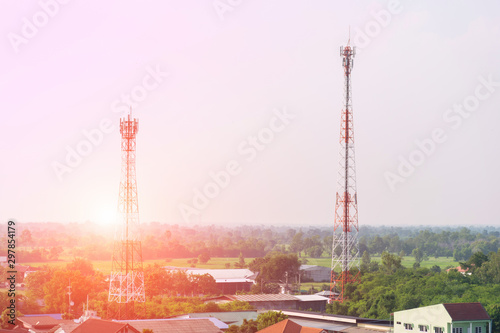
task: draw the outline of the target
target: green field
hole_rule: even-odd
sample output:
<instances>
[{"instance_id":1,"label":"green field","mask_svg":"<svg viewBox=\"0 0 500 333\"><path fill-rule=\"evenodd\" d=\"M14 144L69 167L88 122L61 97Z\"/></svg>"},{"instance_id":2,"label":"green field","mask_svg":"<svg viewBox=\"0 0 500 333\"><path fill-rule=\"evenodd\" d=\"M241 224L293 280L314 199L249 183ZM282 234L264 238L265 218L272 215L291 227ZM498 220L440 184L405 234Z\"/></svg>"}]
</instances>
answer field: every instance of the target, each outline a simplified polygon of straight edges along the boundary
<instances>
[{"instance_id":1,"label":"green field","mask_svg":"<svg viewBox=\"0 0 500 333\"><path fill-rule=\"evenodd\" d=\"M231 264L231 268L234 268L233 263L238 262L238 258L212 258L208 263L204 264L196 263L195 266L197 268L212 269L222 269L226 268L226 263ZM167 262L163 259L151 260L144 260L144 266L151 264L158 263L164 266L189 267L193 264L187 262L192 259L185 258L181 259L172 259ZM58 268L64 268L72 260L68 258L68 259L49 262L33 262L21 263L24 265L35 267L40 267L44 265L47 265ZM105 274L110 274L112 262L110 261L92 261L94 269L101 271ZM249 258L245 260L247 264L253 259Z\"/></svg>"},{"instance_id":2,"label":"green field","mask_svg":"<svg viewBox=\"0 0 500 333\"><path fill-rule=\"evenodd\" d=\"M430 256L429 259L421 262L420 266L423 268L429 268L436 265L444 269L449 266L457 267L460 264L452 258L441 257L435 258ZM311 265L315 265L327 267L331 266L331 258L307 258L307 264ZM412 267L415 261L414 257L409 256L405 256L402 261L402 265L406 267ZM370 258L372 261L381 262L381 256L374 256Z\"/></svg>"},{"instance_id":3,"label":"green field","mask_svg":"<svg viewBox=\"0 0 500 333\"><path fill-rule=\"evenodd\" d=\"M238 258L213 258L206 264L195 263L195 268L214 269L222 269L226 268L226 263L229 263L231 268L234 268L234 263L238 262ZM442 257L436 258L432 257L421 263L421 267L429 268L436 265L444 269L449 266L457 267L460 264L451 258ZM151 264L158 263L164 266L189 267L193 264L187 262L193 259L183 258L185 259L172 259L167 262L163 259L151 260L144 261L144 266ZM71 262L71 258L66 258L63 260L48 262L33 262L23 263L23 265L28 265L34 267L39 267L46 264L57 268L61 268L65 267L67 263ZM307 259L307 265L317 265L326 267L330 267L331 263L331 258L316 258L302 257ZM111 270L111 261L92 261L93 267L105 274L109 274ZM401 262L406 267L412 267L414 262L414 258L406 255ZM372 257L372 261L381 262L381 257ZM247 264L254 258L246 258L245 260Z\"/></svg>"}]
</instances>

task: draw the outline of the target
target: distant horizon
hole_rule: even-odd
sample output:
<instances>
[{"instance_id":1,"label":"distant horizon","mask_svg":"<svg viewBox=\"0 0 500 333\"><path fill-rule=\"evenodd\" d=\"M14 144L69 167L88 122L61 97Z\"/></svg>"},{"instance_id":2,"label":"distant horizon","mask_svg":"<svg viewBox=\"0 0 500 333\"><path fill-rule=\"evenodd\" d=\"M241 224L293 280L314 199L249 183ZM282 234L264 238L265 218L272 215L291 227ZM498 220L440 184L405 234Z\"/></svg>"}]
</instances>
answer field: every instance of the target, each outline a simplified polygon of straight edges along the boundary
<instances>
[{"instance_id":1,"label":"distant horizon","mask_svg":"<svg viewBox=\"0 0 500 333\"><path fill-rule=\"evenodd\" d=\"M289 228L295 229L298 228L332 228L333 231L333 225L323 224L302 224L286 225L254 223L255 224L234 224L228 225L224 223L188 224L178 223L171 223L155 221L145 222L141 221L140 224L150 225L153 224L168 225L172 226L176 225L180 227L195 227L199 226L203 227L216 226L220 226L229 228L236 227L260 227ZM425 228L448 229L460 228L477 229L485 228L490 229L500 230L500 226L492 225L458 225L460 224L452 225L427 225L423 224L417 225L383 225L363 224L359 224L360 228L364 227L385 228L383 227L396 228ZM95 226L102 226L111 229L117 225L104 224L92 221L78 222L63 222L49 221L41 222L25 221L21 222L10 218L17 224L61 224L66 225L75 224L80 225L91 224Z\"/></svg>"}]
</instances>

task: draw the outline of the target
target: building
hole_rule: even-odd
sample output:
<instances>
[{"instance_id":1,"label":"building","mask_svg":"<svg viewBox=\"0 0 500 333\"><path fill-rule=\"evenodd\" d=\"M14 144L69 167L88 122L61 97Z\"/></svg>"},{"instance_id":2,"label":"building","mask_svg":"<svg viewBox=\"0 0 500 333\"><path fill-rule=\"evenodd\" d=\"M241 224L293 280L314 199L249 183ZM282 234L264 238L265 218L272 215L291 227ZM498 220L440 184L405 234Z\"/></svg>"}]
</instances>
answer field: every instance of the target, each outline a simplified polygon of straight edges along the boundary
<instances>
[{"instance_id":1,"label":"building","mask_svg":"<svg viewBox=\"0 0 500 333\"><path fill-rule=\"evenodd\" d=\"M394 312L394 333L491 333L491 328L492 321L485 309L480 303L455 303L451 304L440 304L401 311Z\"/></svg>"},{"instance_id":2,"label":"building","mask_svg":"<svg viewBox=\"0 0 500 333\"><path fill-rule=\"evenodd\" d=\"M285 310L281 312L296 323L304 327L320 328L330 333L346 332L353 333L385 333L390 332L392 326L390 321L341 315L318 313L294 310Z\"/></svg>"},{"instance_id":3,"label":"building","mask_svg":"<svg viewBox=\"0 0 500 333\"><path fill-rule=\"evenodd\" d=\"M188 274L197 275L201 275L208 274L214 278L217 286L222 294L227 294L232 295L239 291L243 291L248 292L251 288L256 282L256 278L258 274L251 271L247 269L187 269L186 272Z\"/></svg>"},{"instance_id":4,"label":"building","mask_svg":"<svg viewBox=\"0 0 500 333\"><path fill-rule=\"evenodd\" d=\"M140 333L142 332L126 323L104 320L100 319L90 318L81 324L71 331L71 333L125 333Z\"/></svg>"},{"instance_id":5,"label":"building","mask_svg":"<svg viewBox=\"0 0 500 333\"><path fill-rule=\"evenodd\" d=\"M220 312L192 313L173 317L172 319L202 318L210 317L215 318L219 320L228 325L234 325L241 326L244 320L256 320L258 316L257 310L251 310L249 311L242 311Z\"/></svg>"},{"instance_id":6,"label":"building","mask_svg":"<svg viewBox=\"0 0 500 333\"><path fill-rule=\"evenodd\" d=\"M188 319L160 319L138 320L134 320L120 321L121 324L127 323L127 324L141 332L145 329L151 329L155 333L170 333L175 332L198 333L221 333L228 328L228 326L215 318L190 318Z\"/></svg>"},{"instance_id":7,"label":"building","mask_svg":"<svg viewBox=\"0 0 500 333\"><path fill-rule=\"evenodd\" d=\"M298 310L310 311L319 312L323 312L326 310L326 306L329 299L326 297L318 295L294 295L298 300L299 298Z\"/></svg>"},{"instance_id":8,"label":"building","mask_svg":"<svg viewBox=\"0 0 500 333\"><path fill-rule=\"evenodd\" d=\"M53 318L53 317L45 315L41 315L37 316L22 316L17 318L17 323L18 321L20 327L26 329L30 332L39 333L45 332L54 331L59 328L59 320Z\"/></svg>"},{"instance_id":9,"label":"building","mask_svg":"<svg viewBox=\"0 0 500 333\"><path fill-rule=\"evenodd\" d=\"M331 269L327 267L312 265L301 265L299 269L302 274L302 279L305 283L307 281L320 282L330 282L331 275Z\"/></svg>"},{"instance_id":10,"label":"building","mask_svg":"<svg viewBox=\"0 0 500 333\"><path fill-rule=\"evenodd\" d=\"M327 333L327 331L320 328L305 327L298 324L289 319L285 319L275 324L261 330L257 331L257 333Z\"/></svg>"}]
</instances>

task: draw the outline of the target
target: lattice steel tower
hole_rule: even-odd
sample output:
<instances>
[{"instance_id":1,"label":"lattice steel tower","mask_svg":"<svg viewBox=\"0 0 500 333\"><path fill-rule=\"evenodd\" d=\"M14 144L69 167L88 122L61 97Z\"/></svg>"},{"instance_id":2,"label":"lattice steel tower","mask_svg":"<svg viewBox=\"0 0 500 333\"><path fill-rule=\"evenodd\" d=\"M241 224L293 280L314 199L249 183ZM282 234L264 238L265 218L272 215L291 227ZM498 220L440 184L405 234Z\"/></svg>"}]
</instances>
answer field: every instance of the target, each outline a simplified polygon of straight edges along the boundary
<instances>
[{"instance_id":1,"label":"lattice steel tower","mask_svg":"<svg viewBox=\"0 0 500 333\"><path fill-rule=\"evenodd\" d=\"M119 192L118 212L119 216L114 243L108 300L110 304L108 315L114 319L135 319L135 303L145 303L144 278L140 231L136 171L136 137L138 130L138 120L132 117L130 112L127 117L120 119L121 147L122 154L121 177Z\"/></svg>"},{"instance_id":2,"label":"lattice steel tower","mask_svg":"<svg viewBox=\"0 0 500 333\"><path fill-rule=\"evenodd\" d=\"M346 284L357 281L357 277L350 270L356 266L359 272L359 252L357 235L358 231L358 216L355 169L354 135L353 124L353 115L351 101L351 72L353 65L353 59L355 55L355 47L351 48L348 41L347 46L340 48L340 55L343 59L344 77L345 82L344 87L344 105L341 114L340 139L340 153L338 179L335 209L335 217L332 250L331 277L330 291L332 292L331 301L338 301L343 302L346 298Z\"/></svg>"}]
</instances>

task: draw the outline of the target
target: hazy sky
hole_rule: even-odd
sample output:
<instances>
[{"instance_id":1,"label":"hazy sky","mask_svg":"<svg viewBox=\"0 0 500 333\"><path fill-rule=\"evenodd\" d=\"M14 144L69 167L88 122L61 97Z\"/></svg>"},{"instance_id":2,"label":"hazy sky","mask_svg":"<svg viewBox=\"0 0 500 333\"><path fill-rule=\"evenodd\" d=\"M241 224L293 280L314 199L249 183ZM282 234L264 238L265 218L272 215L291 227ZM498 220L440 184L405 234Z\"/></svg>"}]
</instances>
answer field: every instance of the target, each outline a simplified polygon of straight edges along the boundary
<instances>
[{"instance_id":1,"label":"hazy sky","mask_svg":"<svg viewBox=\"0 0 500 333\"><path fill-rule=\"evenodd\" d=\"M106 1L60 0L21 1L3 0L0 15L0 86L2 117L0 124L0 220L110 223L117 204L120 169L119 118L131 103L139 122L137 166L141 222L302 225L333 225L338 159L340 118L344 82L339 47L347 43L350 26L352 44L358 45L352 76L359 223L370 225L499 225L500 186L500 1L442 1L224 0Z\"/></svg>"}]
</instances>

